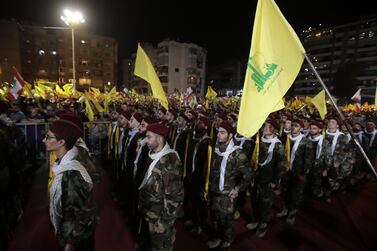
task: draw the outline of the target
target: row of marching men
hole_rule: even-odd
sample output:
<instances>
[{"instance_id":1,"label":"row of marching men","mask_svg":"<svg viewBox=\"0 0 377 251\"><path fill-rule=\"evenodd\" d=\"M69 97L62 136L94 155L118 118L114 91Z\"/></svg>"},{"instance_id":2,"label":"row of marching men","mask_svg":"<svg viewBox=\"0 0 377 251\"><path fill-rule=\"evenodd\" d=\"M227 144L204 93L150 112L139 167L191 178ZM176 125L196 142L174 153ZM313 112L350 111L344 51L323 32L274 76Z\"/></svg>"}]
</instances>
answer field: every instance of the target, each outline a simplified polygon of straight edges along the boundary
<instances>
[{"instance_id":1,"label":"row of marching men","mask_svg":"<svg viewBox=\"0 0 377 251\"><path fill-rule=\"evenodd\" d=\"M116 192L114 197L124 208L128 219L140 235L147 232L151 248L157 250L172 250L175 237L174 220L184 215L185 226L189 228L190 232L197 235L201 233L209 211L211 230L207 244L209 248L229 248L234 240L233 222L245 204L246 198L250 195L252 204L254 220L245 226L251 230L255 230L258 237L265 236L271 216L271 210L275 194L281 193L284 199L284 209L275 216L284 218L288 223L293 224L305 191L309 189L313 196L325 198L327 202L331 202L331 196L335 191L347 188L365 173L365 163L339 121L336 117L329 117L325 121L304 119L297 117L288 117L283 114L268 118L257 135L252 138L246 138L236 133L237 118L235 114L215 113L209 114L205 111L195 112L191 110L180 111L159 109L152 114L140 109L134 110L118 109L111 114L113 122L109 128L108 156L113 162L112 168L116 182ZM370 159L374 159L376 146L376 124L373 118L367 118L365 131L361 123L355 123L353 129L368 155ZM162 153L156 160L157 148L165 154L174 156L164 161ZM153 135L161 140L153 143ZM166 167L159 171L160 166ZM162 191L161 197L157 194Z\"/></svg>"}]
</instances>

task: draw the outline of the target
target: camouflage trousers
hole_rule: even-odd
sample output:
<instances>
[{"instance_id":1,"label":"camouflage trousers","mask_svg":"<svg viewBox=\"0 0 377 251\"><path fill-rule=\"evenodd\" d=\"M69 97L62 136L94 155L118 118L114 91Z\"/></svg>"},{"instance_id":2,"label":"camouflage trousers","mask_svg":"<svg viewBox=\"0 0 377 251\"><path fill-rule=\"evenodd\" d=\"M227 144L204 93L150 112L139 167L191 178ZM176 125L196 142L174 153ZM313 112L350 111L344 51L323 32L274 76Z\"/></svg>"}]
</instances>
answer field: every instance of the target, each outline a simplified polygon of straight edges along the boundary
<instances>
[{"instance_id":1,"label":"camouflage trousers","mask_svg":"<svg viewBox=\"0 0 377 251\"><path fill-rule=\"evenodd\" d=\"M221 194L217 194L212 193L209 197L210 209L210 215L213 238L220 239L225 242L231 242L234 240L233 217L234 211L235 201L228 196L228 193Z\"/></svg>"},{"instance_id":2,"label":"camouflage trousers","mask_svg":"<svg viewBox=\"0 0 377 251\"><path fill-rule=\"evenodd\" d=\"M163 230L162 233L156 232L155 229L156 224L155 224L148 222L150 241L151 250L154 251L168 251L173 250L175 239L175 235L176 231L174 225L175 221L170 221L168 222L159 220L160 224L159 227L162 227Z\"/></svg>"},{"instance_id":3,"label":"camouflage trousers","mask_svg":"<svg viewBox=\"0 0 377 251\"><path fill-rule=\"evenodd\" d=\"M252 189L251 198L253 209L255 219L259 222L265 222L265 223L269 222L272 204L273 204L274 195L273 190L271 187L270 183L263 183L259 184L255 183Z\"/></svg>"},{"instance_id":4,"label":"camouflage trousers","mask_svg":"<svg viewBox=\"0 0 377 251\"><path fill-rule=\"evenodd\" d=\"M306 178L307 177L298 175L291 173L289 173L287 185L287 190L284 197L286 207L289 211L297 209L303 198L304 191L306 182Z\"/></svg>"}]
</instances>

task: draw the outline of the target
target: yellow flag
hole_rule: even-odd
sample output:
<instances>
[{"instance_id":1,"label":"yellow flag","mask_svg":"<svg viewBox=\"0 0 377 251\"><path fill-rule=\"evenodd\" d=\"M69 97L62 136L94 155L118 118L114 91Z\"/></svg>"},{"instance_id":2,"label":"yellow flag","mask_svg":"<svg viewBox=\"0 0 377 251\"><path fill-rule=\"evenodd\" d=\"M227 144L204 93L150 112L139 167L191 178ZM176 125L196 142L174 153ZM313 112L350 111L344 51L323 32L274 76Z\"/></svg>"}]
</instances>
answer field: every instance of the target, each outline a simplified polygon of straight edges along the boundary
<instances>
[{"instance_id":1,"label":"yellow flag","mask_svg":"<svg viewBox=\"0 0 377 251\"><path fill-rule=\"evenodd\" d=\"M149 58L139 43L138 46L137 54L136 58L134 74L148 82L151 86L152 92L154 97L157 98L163 107L168 110L168 101L159 79Z\"/></svg>"},{"instance_id":2,"label":"yellow flag","mask_svg":"<svg viewBox=\"0 0 377 251\"><path fill-rule=\"evenodd\" d=\"M65 84L63 87L64 90L66 94L71 95L72 95L74 91L73 84Z\"/></svg>"},{"instance_id":3,"label":"yellow flag","mask_svg":"<svg viewBox=\"0 0 377 251\"><path fill-rule=\"evenodd\" d=\"M206 96L205 96L207 99L211 99L216 97L217 96L217 92L210 86L208 86Z\"/></svg>"},{"instance_id":4,"label":"yellow flag","mask_svg":"<svg viewBox=\"0 0 377 251\"><path fill-rule=\"evenodd\" d=\"M285 105L283 99L279 101L276 105L272 111L273 112L281 110L281 109L285 108Z\"/></svg>"},{"instance_id":5,"label":"yellow flag","mask_svg":"<svg viewBox=\"0 0 377 251\"><path fill-rule=\"evenodd\" d=\"M85 102L86 108L85 113L87 117L90 120L88 121L93 121L94 119L94 114L92 108L90 104L90 100L86 94L85 95Z\"/></svg>"},{"instance_id":6,"label":"yellow flag","mask_svg":"<svg viewBox=\"0 0 377 251\"><path fill-rule=\"evenodd\" d=\"M374 105L377 110L377 88L376 86L375 97L375 104Z\"/></svg>"},{"instance_id":7,"label":"yellow flag","mask_svg":"<svg viewBox=\"0 0 377 251\"><path fill-rule=\"evenodd\" d=\"M114 86L110 91L109 93L105 94L104 107L105 111L108 112L109 110L108 111L108 106L111 100L116 94L116 87Z\"/></svg>"},{"instance_id":8,"label":"yellow flag","mask_svg":"<svg viewBox=\"0 0 377 251\"><path fill-rule=\"evenodd\" d=\"M292 84L298 74L304 58L305 51L297 35L286 20L273 0L259 0L258 2L254 24L250 53L245 78L237 128L239 133L244 136L249 137L255 135L270 114L281 100Z\"/></svg>"},{"instance_id":9,"label":"yellow flag","mask_svg":"<svg viewBox=\"0 0 377 251\"><path fill-rule=\"evenodd\" d=\"M316 96L311 99L312 104L316 107L320 114L322 120L323 119L324 119L327 113L326 101L325 97L326 98L325 90L323 90L316 95Z\"/></svg>"},{"instance_id":10,"label":"yellow flag","mask_svg":"<svg viewBox=\"0 0 377 251\"><path fill-rule=\"evenodd\" d=\"M95 107L98 112L104 112L104 108L99 104L96 98L91 95L91 93L88 93L86 90L85 92L85 97L89 99L93 103Z\"/></svg>"}]
</instances>

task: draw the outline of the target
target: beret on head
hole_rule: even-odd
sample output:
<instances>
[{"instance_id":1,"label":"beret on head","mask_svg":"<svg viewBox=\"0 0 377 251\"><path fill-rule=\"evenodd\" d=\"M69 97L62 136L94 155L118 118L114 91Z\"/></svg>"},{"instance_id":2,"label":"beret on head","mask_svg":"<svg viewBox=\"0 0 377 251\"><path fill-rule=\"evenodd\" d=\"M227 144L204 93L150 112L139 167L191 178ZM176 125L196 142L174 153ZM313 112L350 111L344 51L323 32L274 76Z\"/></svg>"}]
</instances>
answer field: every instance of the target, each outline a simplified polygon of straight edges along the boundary
<instances>
[{"instance_id":1,"label":"beret on head","mask_svg":"<svg viewBox=\"0 0 377 251\"><path fill-rule=\"evenodd\" d=\"M225 129L228 133L232 133L234 135L236 134L236 130L229 122L225 121L221 123L220 122L219 129L220 127Z\"/></svg>"},{"instance_id":2,"label":"beret on head","mask_svg":"<svg viewBox=\"0 0 377 251\"><path fill-rule=\"evenodd\" d=\"M139 112L138 114L137 112L132 115L140 124L142 122L143 118L143 117Z\"/></svg>"},{"instance_id":3,"label":"beret on head","mask_svg":"<svg viewBox=\"0 0 377 251\"><path fill-rule=\"evenodd\" d=\"M75 114L71 113L68 113L61 115L59 118L63 120L67 120L73 123L81 129L82 127L82 122L80 118Z\"/></svg>"},{"instance_id":4,"label":"beret on head","mask_svg":"<svg viewBox=\"0 0 377 251\"><path fill-rule=\"evenodd\" d=\"M335 116L331 116L326 119L331 120L335 120L340 127L342 124L342 123L340 119L341 118L339 118Z\"/></svg>"},{"instance_id":5,"label":"beret on head","mask_svg":"<svg viewBox=\"0 0 377 251\"><path fill-rule=\"evenodd\" d=\"M226 114L224 113L217 113L217 115L216 116L224 121L227 121L228 119Z\"/></svg>"},{"instance_id":6,"label":"beret on head","mask_svg":"<svg viewBox=\"0 0 377 251\"><path fill-rule=\"evenodd\" d=\"M160 123L159 122L159 120L151 116L147 116L149 117L145 117L143 120L148 124Z\"/></svg>"},{"instance_id":7,"label":"beret on head","mask_svg":"<svg viewBox=\"0 0 377 251\"><path fill-rule=\"evenodd\" d=\"M61 139L63 139L69 144L73 144L81 137L82 133L82 131L80 127L79 127L74 123L68 120L60 119L55 121L50 125L49 130L55 134L55 135Z\"/></svg>"},{"instance_id":8,"label":"beret on head","mask_svg":"<svg viewBox=\"0 0 377 251\"><path fill-rule=\"evenodd\" d=\"M120 114L120 115L124 116L127 120L131 120L129 119L133 116L132 115L130 112L122 110Z\"/></svg>"},{"instance_id":9,"label":"beret on head","mask_svg":"<svg viewBox=\"0 0 377 251\"><path fill-rule=\"evenodd\" d=\"M205 117L201 117L198 119L204 123L204 124L208 129L211 128L211 123L209 119Z\"/></svg>"},{"instance_id":10,"label":"beret on head","mask_svg":"<svg viewBox=\"0 0 377 251\"><path fill-rule=\"evenodd\" d=\"M164 125L159 123L155 123L153 124L149 124L146 129L148 131L152 132L161 136L164 137L168 134L168 128Z\"/></svg>"},{"instance_id":11,"label":"beret on head","mask_svg":"<svg viewBox=\"0 0 377 251\"><path fill-rule=\"evenodd\" d=\"M300 125L301 128L304 128L304 121L301 119L294 119L293 118L292 123L296 123Z\"/></svg>"},{"instance_id":12,"label":"beret on head","mask_svg":"<svg viewBox=\"0 0 377 251\"><path fill-rule=\"evenodd\" d=\"M310 122L310 126L311 125L317 126L319 129L323 129L324 127L324 123L323 125L322 121L316 120L314 120Z\"/></svg>"},{"instance_id":13,"label":"beret on head","mask_svg":"<svg viewBox=\"0 0 377 251\"><path fill-rule=\"evenodd\" d=\"M266 122L267 123L271 124L275 129L275 130L279 130L280 126L280 125L277 120L273 119L269 118L271 119L267 119Z\"/></svg>"}]
</instances>

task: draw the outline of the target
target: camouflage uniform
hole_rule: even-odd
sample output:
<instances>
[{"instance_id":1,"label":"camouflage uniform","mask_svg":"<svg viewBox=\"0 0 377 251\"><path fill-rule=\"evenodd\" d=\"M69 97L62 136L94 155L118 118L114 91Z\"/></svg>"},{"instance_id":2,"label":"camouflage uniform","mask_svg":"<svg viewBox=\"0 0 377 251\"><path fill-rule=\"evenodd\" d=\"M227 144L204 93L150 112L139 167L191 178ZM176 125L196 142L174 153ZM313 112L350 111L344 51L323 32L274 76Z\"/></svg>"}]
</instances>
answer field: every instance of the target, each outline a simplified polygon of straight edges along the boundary
<instances>
[{"instance_id":1,"label":"camouflage uniform","mask_svg":"<svg viewBox=\"0 0 377 251\"><path fill-rule=\"evenodd\" d=\"M145 185L140 189L139 193L140 207L144 218L148 224L151 242L151 250L172 250L175 239L175 229L174 225L177 218L181 216L182 212L181 208L184 197L182 177L182 166L179 159L175 153L169 153L162 157L157 163L153 169L150 177ZM164 229L162 233L157 233L154 228L157 227ZM148 166L152 162L150 158L148 161Z\"/></svg>"},{"instance_id":2,"label":"camouflage uniform","mask_svg":"<svg viewBox=\"0 0 377 251\"><path fill-rule=\"evenodd\" d=\"M261 165L268 157L268 150L271 143L265 142L261 139L260 146L258 162L258 166L254 173L254 179L251 196L254 214L256 222L263 223L268 223L270 219L270 213L273 202L274 196L272 184L278 184L282 174L286 170L288 163L284 152L284 148L281 142L277 142L274 147L271 161L266 164L267 165L261 166Z\"/></svg>"},{"instance_id":3,"label":"camouflage uniform","mask_svg":"<svg viewBox=\"0 0 377 251\"><path fill-rule=\"evenodd\" d=\"M318 154L320 155L318 157L317 154L317 150L318 144L319 142L312 139L312 138L309 134L308 138L310 142L311 140L312 146L313 162L312 162L308 178L308 184L310 188L311 192L314 196L321 197L323 193L322 186L322 174L329 160L324 157L326 157L330 156L330 148L329 141L321 135L318 137L323 137L322 145L321 150Z\"/></svg>"},{"instance_id":4,"label":"camouflage uniform","mask_svg":"<svg viewBox=\"0 0 377 251\"><path fill-rule=\"evenodd\" d=\"M351 146L348 141L348 137L341 133L338 137L335 147L334 152L329 151L330 156L325 156L329 161L327 168L327 179L329 187L327 192L325 196L329 197L333 190L338 190L340 186L349 176L351 174L355 156L355 151ZM334 139L334 135L332 135L326 130L326 138L329 142L329 147L332 148L332 144Z\"/></svg>"},{"instance_id":5,"label":"camouflage uniform","mask_svg":"<svg viewBox=\"0 0 377 251\"><path fill-rule=\"evenodd\" d=\"M287 190L284 197L285 199L285 205L290 213L289 217L295 215L294 211L297 210L299 205L302 200L306 181L306 177L309 172L313 162L312 144L302 133L297 137L302 137L297 149L292 157L295 159L291 159L291 163L289 171L287 173ZM293 137L289 135L289 140L291 140L291 154L294 148L295 142ZM296 137L296 140L300 139Z\"/></svg>"},{"instance_id":6,"label":"camouflage uniform","mask_svg":"<svg viewBox=\"0 0 377 251\"><path fill-rule=\"evenodd\" d=\"M224 242L232 242L234 238L233 219L235 201L229 197L229 192L233 189L238 189L238 191L244 191L248 184L250 184L252 174L248 159L242 149L236 149L229 156L226 165L226 169L224 177L224 182L223 191L220 190L219 185L221 173L221 164L223 157L213 152L212 163L210 172L209 195L209 199L211 220L211 224L213 228L213 239L219 239ZM219 145L219 151L224 153L228 146L228 145Z\"/></svg>"}]
</instances>

